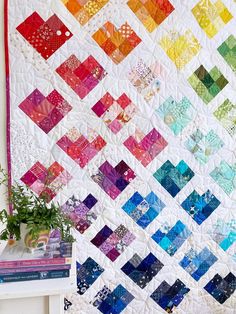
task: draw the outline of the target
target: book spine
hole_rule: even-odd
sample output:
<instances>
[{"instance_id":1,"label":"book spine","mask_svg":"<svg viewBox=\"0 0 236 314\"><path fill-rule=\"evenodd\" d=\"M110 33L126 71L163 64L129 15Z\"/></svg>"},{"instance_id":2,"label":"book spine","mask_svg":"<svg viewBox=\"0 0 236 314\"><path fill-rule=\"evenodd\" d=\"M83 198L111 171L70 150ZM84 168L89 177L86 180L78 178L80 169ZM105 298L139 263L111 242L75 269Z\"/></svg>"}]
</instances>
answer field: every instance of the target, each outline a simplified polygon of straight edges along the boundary
<instances>
[{"instance_id":1,"label":"book spine","mask_svg":"<svg viewBox=\"0 0 236 314\"><path fill-rule=\"evenodd\" d=\"M58 265L71 264L72 260L72 258L51 258L45 259L47 258L44 258L40 259L25 260L11 261L0 261L0 268L9 268L26 267L30 267L50 265Z\"/></svg>"},{"instance_id":2,"label":"book spine","mask_svg":"<svg viewBox=\"0 0 236 314\"><path fill-rule=\"evenodd\" d=\"M0 283L4 283L15 282L23 281L42 280L51 279L64 278L69 277L70 271L68 270L52 270L50 271L31 272L12 274L1 274L0 277Z\"/></svg>"},{"instance_id":3,"label":"book spine","mask_svg":"<svg viewBox=\"0 0 236 314\"><path fill-rule=\"evenodd\" d=\"M11 274L23 272L28 272L43 271L56 270L60 270L71 269L71 264L66 264L68 265L61 265L43 266L37 267L39 266L33 267L28 267L14 268L10 268L0 269L0 275L3 274Z\"/></svg>"}]
</instances>

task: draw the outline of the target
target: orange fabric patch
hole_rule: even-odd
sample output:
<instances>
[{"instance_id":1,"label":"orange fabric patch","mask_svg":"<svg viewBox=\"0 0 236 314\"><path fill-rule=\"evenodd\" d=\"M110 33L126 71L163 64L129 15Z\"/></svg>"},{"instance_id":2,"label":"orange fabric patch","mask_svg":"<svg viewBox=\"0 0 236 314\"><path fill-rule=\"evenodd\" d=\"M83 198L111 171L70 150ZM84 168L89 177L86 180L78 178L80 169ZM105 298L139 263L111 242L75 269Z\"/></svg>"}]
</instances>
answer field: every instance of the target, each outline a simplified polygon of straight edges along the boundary
<instances>
[{"instance_id":1,"label":"orange fabric patch","mask_svg":"<svg viewBox=\"0 0 236 314\"><path fill-rule=\"evenodd\" d=\"M67 9L74 15L75 14L81 9L81 5L79 4L77 0L69 0L66 4Z\"/></svg>"},{"instance_id":2,"label":"orange fabric patch","mask_svg":"<svg viewBox=\"0 0 236 314\"><path fill-rule=\"evenodd\" d=\"M118 29L110 22L106 22L97 32L94 33L92 37L108 56L117 64L121 62L141 41L141 40L129 25L127 22Z\"/></svg>"}]
</instances>

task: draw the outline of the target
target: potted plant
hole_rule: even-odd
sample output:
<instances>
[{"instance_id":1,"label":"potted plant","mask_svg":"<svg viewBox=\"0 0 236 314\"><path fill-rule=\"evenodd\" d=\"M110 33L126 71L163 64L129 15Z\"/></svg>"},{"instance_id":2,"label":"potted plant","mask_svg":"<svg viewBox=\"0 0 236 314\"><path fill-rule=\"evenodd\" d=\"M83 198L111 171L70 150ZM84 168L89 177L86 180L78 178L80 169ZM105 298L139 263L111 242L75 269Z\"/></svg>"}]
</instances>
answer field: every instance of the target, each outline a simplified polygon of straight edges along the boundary
<instances>
[{"instance_id":1,"label":"potted plant","mask_svg":"<svg viewBox=\"0 0 236 314\"><path fill-rule=\"evenodd\" d=\"M32 251L37 248L41 248L45 247L49 239L51 231L56 230L60 232L61 240L68 242L73 242L74 238L71 234L71 228L73 228L73 223L61 210L60 205L53 202L48 203L44 196L39 197L26 186L16 183L9 188L9 202L12 209L10 214L6 209L0 210L0 223L3 223L4 228L0 233L0 240L7 240L12 238L20 242L21 245L25 246ZM4 170L0 166L0 175L1 173L0 185L7 185L7 176Z\"/></svg>"}]
</instances>

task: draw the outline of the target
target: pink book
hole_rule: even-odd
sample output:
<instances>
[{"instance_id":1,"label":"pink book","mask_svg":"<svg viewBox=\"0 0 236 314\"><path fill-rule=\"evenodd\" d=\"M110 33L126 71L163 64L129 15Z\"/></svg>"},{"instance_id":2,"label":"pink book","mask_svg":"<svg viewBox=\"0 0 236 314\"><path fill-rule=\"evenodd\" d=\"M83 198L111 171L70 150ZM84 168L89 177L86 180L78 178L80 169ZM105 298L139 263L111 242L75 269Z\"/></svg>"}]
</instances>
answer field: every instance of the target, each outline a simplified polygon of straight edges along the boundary
<instances>
[{"instance_id":1,"label":"pink book","mask_svg":"<svg viewBox=\"0 0 236 314\"><path fill-rule=\"evenodd\" d=\"M58 270L62 270L71 269L71 264L66 264L64 265L49 265L43 266L37 267L39 266L31 267L11 268L1 268L0 271L0 275L3 274L10 274L26 272L36 272L47 271Z\"/></svg>"}]
</instances>

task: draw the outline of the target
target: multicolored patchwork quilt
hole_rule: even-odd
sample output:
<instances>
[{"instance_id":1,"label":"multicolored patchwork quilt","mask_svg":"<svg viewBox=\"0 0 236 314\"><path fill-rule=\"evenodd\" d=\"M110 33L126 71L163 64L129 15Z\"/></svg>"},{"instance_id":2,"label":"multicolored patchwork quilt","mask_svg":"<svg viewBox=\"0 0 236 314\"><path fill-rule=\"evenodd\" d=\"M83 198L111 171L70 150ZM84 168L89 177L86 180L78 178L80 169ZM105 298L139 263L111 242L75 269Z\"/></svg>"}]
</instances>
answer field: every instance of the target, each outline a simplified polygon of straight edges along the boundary
<instances>
[{"instance_id":1,"label":"multicolored patchwork quilt","mask_svg":"<svg viewBox=\"0 0 236 314\"><path fill-rule=\"evenodd\" d=\"M7 87L8 165L12 180L24 183L37 194L60 203L62 211L75 222L77 247L77 293L67 296L65 308L69 314L117 314L121 313L159 314L163 313L196 314L236 314L236 90L236 0L5 0L5 36Z\"/></svg>"}]
</instances>

